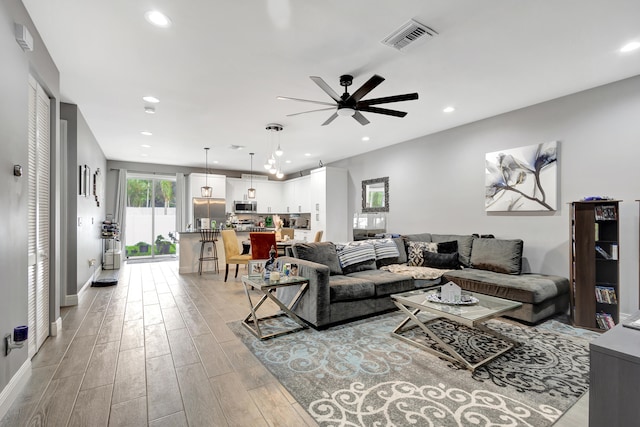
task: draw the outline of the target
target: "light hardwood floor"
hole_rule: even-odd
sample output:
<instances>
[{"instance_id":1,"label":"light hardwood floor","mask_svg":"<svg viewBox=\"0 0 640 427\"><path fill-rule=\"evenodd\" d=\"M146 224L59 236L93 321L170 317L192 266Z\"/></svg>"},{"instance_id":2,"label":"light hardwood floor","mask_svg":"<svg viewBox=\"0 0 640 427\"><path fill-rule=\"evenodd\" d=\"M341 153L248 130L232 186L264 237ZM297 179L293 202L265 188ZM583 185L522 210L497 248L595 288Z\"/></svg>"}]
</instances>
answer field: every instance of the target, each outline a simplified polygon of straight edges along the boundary
<instances>
[{"instance_id":1,"label":"light hardwood floor","mask_svg":"<svg viewBox=\"0 0 640 427\"><path fill-rule=\"evenodd\" d=\"M224 274L179 275L177 261L124 264L117 287L89 288L81 294L78 306L62 309L63 325L60 335L48 339L32 361L32 375L22 393L0 422L0 427L35 426L306 426L317 425L280 383L270 374L227 327L226 322L241 320L249 310L240 279L233 279L233 271L227 283L223 282ZM588 399L584 397L555 425L561 427L587 426Z\"/></svg>"}]
</instances>

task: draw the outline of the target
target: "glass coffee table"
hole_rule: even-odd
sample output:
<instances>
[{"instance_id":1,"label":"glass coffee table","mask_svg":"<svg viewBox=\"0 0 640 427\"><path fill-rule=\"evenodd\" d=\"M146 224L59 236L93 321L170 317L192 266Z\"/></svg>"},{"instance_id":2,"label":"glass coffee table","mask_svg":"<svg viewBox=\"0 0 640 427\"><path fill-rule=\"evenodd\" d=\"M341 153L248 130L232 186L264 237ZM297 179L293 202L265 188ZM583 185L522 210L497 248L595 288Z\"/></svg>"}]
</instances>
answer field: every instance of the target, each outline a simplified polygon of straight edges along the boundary
<instances>
[{"instance_id":1,"label":"glass coffee table","mask_svg":"<svg viewBox=\"0 0 640 427\"><path fill-rule=\"evenodd\" d=\"M250 313L242 320L242 324L249 329L249 331L259 339L263 340L295 332L308 327L292 310L295 305L306 291L309 283L308 279L300 276L283 276L277 281L273 281L265 280L261 277L253 277L245 275L241 278L250 307ZM260 325L260 321L276 318L282 316L287 316L296 322L299 326L293 328L283 329L265 335ZM274 292L279 288L288 286L300 286L300 288L290 303L286 305L279 300ZM270 316L258 317L256 312L268 298L281 308L281 312ZM254 305L249 293L250 288L256 290L262 294L260 300Z\"/></svg>"},{"instance_id":2,"label":"glass coffee table","mask_svg":"<svg viewBox=\"0 0 640 427\"><path fill-rule=\"evenodd\" d=\"M468 369L472 371L485 364L513 348L517 344L513 340L487 327L484 323L503 314L520 307L522 303L477 293L469 292L464 292L465 295L476 298L477 302L465 305L459 304L449 304L429 301L438 290L420 290L391 295L392 300L401 311L408 315L390 334L395 337L426 351L453 362L460 362ZM450 345L437 336L427 325L442 318L479 330L486 334L504 341L507 345L498 351L475 363L470 363ZM406 337L399 333L417 326L444 350L443 352L423 344L417 340ZM421 312L429 314L429 320L425 322L421 321L417 316Z\"/></svg>"}]
</instances>

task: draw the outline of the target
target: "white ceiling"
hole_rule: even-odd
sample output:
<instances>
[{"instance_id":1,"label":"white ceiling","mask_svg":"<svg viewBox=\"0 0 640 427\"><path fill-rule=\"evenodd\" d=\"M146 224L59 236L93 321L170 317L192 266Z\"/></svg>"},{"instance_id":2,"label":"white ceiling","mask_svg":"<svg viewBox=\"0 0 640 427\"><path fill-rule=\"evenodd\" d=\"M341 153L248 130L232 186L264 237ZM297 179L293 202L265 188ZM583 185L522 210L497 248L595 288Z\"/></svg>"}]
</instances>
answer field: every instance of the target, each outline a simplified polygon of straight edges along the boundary
<instances>
[{"instance_id":1,"label":"white ceiling","mask_svg":"<svg viewBox=\"0 0 640 427\"><path fill-rule=\"evenodd\" d=\"M640 0L549 0L527 1L501 0L405 0L401 1L343 0L279 0L247 1L191 0L184 2L169 0L23 0L60 71L62 100L78 105L108 159L150 163L205 167L203 146L211 147L209 162L218 161L214 169L249 170L249 152L255 151L254 171L265 161L273 137L264 127L272 121L285 126L278 136L290 164L283 164L283 173L290 173L383 147L596 86L640 74L640 51L620 55L619 48L628 41L640 40ZM321 77L340 94L339 75L354 74L351 93L375 73L387 79L364 99L418 92L421 99L380 106L409 112L404 119L363 112L372 123L364 127L350 117L339 117L328 126L320 126L331 114L331 110L286 118L286 114L315 109L313 104L276 100L277 95L329 102L330 98L308 78L313 75ZM381 40L412 18L436 30L440 34L399 51L381 44ZM145 11L159 9L173 20L169 29L155 28L144 19ZM144 114L144 95L154 95L160 99L155 115ZM241 152L227 148L233 144L246 146ZM442 113L444 106L455 106L454 113ZM153 131L153 136L140 135L143 130Z\"/></svg>"}]
</instances>

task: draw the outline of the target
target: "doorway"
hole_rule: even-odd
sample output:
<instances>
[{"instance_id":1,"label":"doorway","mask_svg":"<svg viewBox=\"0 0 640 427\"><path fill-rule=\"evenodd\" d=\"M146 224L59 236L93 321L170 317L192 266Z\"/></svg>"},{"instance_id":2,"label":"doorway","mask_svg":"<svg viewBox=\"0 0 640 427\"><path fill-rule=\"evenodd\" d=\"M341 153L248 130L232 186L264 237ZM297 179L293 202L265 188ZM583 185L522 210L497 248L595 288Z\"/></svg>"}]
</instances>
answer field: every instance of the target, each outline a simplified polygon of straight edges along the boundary
<instances>
[{"instance_id":1,"label":"doorway","mask_svg":"<svg viewBox=\"0 0 640 427\"><path fill-rule=\"evenodd\" d=\"M128 259L137 258L175 257L177 240L176 231L176 176L164 176L127 173L127 193L125 241L126 255Z\"/></svg>"}]
</instances>

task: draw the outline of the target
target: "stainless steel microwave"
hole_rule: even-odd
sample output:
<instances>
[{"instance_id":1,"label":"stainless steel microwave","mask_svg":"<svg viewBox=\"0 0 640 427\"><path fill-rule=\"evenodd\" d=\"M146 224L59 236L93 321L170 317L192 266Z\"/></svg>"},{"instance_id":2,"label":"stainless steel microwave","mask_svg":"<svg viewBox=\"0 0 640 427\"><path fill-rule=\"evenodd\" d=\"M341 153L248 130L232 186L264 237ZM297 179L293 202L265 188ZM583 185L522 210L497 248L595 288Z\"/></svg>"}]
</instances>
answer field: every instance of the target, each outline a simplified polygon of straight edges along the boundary
<instances>
[{"instance_id":1,"label":"stainless steel microwave","mask_svg":"<svg viewBox=\"0 0 640 427\"><path fill-rule=\"evenodd\" d=\"M255 201L234 201L234 212L237 213L255 213L257 210L257 202Z\"/></svg>"}]
</instances>

